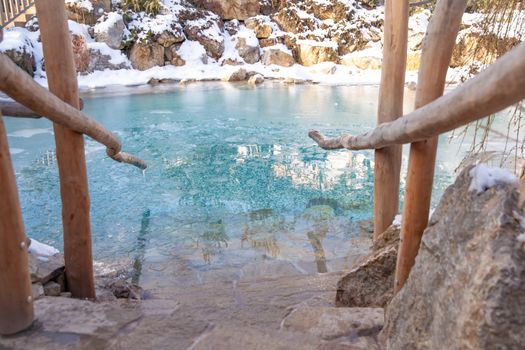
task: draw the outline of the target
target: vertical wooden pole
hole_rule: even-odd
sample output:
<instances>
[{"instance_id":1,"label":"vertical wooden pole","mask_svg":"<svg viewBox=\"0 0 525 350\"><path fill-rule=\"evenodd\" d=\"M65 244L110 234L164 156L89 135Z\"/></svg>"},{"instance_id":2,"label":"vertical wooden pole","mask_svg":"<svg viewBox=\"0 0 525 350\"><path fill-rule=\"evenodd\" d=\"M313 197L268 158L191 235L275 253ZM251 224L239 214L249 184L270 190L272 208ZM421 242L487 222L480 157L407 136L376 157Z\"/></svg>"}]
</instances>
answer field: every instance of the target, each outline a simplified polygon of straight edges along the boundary
<instances>
[{"instance_id":1,"label":"vertical wooden pole","mask_svg":"<svg viewBox=\"0 0 525 350\"><path fill-rule=\"evenodd\" d=\"M15 176L11 161L6 132L0 111L0 245L0 335L8 335L24 330L32 324L34 315L31 283L29 274L27 244L19 202Z\"/></svg>"},{"instance_id":2,"label":"vertical wooden pole","mask_svg":"<svg viewBox=\"0 0 525 350\"><path fill-rule=\"evenodd\" d=\"M394 120L403 115L403 99L407 53L408 29L408 11L409 7L408 0L385 0L384 40L382 69L378 113L378 124ZM399 203L399 191L402 145L394 145L375 151L374 180L374 238L386 230L391 224L398 211Z\"/></svg>"},{"instance_id":3,"label":"vertical wooden pole","mask_svg":"<svg viewBox=\"0 0 525 350\"><path fill-rule=\"evenodd\" d=\"M423 232L427 226L432 189L438 138L412 143L410 149L407 182L405 190L405 201L401 231L401 239L397 262L395 284L394 288L396 293L401 289L407 279L418 252ZM431 21L427 30L427 35L423 47L417 85L415 108L419 108L433 101L443 94L447 72L456 38L466 6L467 0L440 0L437 4Z\"/></svg>"},{"instance_id":4,"label":"vertical wooden pole","mask_svg":"<svg viewBox=\"0 0 525 350\"><path fill-rule=\"evenodd\" d=\"M64 253L68 285L73 296L77 298L95 299L93 272L90 219L90 203L85 159L83 135L77 133L54 123L54 129L61 188L63 229L64 229ZM35 4L40 27L47 75L50 91L67 103L77 108L79 107L79 99L76 72L66 14L64 0L37 0Z\"/></svg>"}]
</instances>

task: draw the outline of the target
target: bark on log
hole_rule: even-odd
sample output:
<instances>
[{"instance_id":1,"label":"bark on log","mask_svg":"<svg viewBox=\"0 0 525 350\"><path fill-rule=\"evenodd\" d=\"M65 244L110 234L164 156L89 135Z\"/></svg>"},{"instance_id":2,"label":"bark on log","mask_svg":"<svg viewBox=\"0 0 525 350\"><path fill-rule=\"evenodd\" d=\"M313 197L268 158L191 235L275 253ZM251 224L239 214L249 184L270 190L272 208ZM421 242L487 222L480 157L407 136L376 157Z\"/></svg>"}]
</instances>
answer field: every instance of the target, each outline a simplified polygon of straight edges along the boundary
<instances>
[{"instance_id":1,"label":"bark on log","mask_svg":"<svg viewBox=\"0 0 525 350\"><path fill-rule=\"evenodd\" d=\"M90 216L90 199L89 194L83 135L59 124L54 124L54 128L62 203L62 220L64 232L64 254L67 282L70 291L74 297L84 299L96 299L93 270ZM66 13L63 0L39 0L35 1L46 65L46 70L50 91L63 101L72 105L72 109L78 109L78 87L74 60Z\"/></svg>"},{"instance_id":2,"label":"bark on log","mask_svg":"<svg viewBox=\"0 0 525 350\"><path fill-rule=\"evenodd\" d=\"M0 200L0 335L10 335L21 331L27 328L32 324L34 315L31 283L28 271L28 247L27 240L25 235L15 176L10 156L5 127L0 113L0 187L1 191Z\"/></svg>"},{"instance_id":3,"label":"bark on log","mask_svg":"<svg viewBox=\"0 0 525 350\"><path fill-rule=\"evenodd\" d=\"M378 124L395 120L403 115L403 101L407 52L408 28L408 0L386 0L385 5L385 14L383 59L378 109ZM392 145L375 151L374 174L374 238L386 230L398 212L399 202L399 188L402 150L402 145Z\"/></svg>"},{"instance_id":4,"label":"bark on log","mask_svg":"<svg viewBox=\"0 0 525 350\"><path fill-rule=\"evenodd\" d=\"M500 111L525 99L525 43L521 43L475 77L434 101L392 122L382 124L371 131L364 134L355 136L348 134L333 138L327 139L319 131L313 130L308 134L321 148L329 150L345 148L351 150L378 149L395 144L402 144L425 140Z\"/></svg>"},{"instance_id":5,"label":"bark on log","mask_svg":"<svg viewBox=\"0 0 525 350\"><path fill-rule=\"evenodd\" d=\"M38 84L27 74L18 67L6 56L0 53L0 90L16 101L38 114L42 115L54 122L79 133L87 135L106 146L108 156L117 161L130 164L143 169L147 169L147 164L142 160L133 155L121 152L121 143L115 135L106 129L99 123L89 117L77 109L67 104Z\"/></svg>"},{"instance_id":6,"label":"bark on log","mask_svg":"<svg viewBox=\"0 0 525 350\"><path fill-rule=\"evenodd\" d=\"M404 200L403 217L400 234L401 238L397 260L394 291L396 294L403 286L413 266L418 253L423 232L427 226L430 206L438 140L438 136L411 144ZM459 31L462 17L467 5L467 0L439 0L428 28L422 51L416 94L415 109L419 108L429 103L443 95L448 67L450 62L457 35Z\"/></svg>"}]
</instances>

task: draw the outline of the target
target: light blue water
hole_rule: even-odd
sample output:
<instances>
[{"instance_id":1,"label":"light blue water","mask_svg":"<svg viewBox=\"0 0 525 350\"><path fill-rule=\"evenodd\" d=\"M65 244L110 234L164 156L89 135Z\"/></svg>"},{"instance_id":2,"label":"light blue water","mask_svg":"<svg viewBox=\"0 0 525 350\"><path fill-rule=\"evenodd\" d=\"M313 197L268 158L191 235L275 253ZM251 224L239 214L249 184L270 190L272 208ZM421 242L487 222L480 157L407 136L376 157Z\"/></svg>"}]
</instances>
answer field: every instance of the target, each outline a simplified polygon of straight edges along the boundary
<instances>
[{"instance_id":1,"label":"light blue water","mask_svg":"<svg viewBox=\"0 0 525 350\"><path fill-rule=\"evenodd\" d=\"M162 255L186 250L197 265L229 263L232 253L243 262L258 254L305 259L303 252L311 255L314 250L312 232L322 238L327 259L348 255L352 238L359 235L359 221L371 218L373 190L373 152L322 151L306 135L314 127L331 136L341 132L362 133L374 127L378 87L283 86L271 83L254 90L243 85L219 84L198 85L184 87L135 88L118 92L104 90L84 95L85 111L121 137L126 151L136 154L148 162L149 167L144 175L134 167L117 163L108 158L103 147L91 140L85 141L91 199L92 227L95 257L100 260L135 254L140 250L151 249ZM30 236L61 248L62 244L59 185L51 123L45 120L25 120L5 118L17 176L26 230ZM457 144L450 144L444 135L440 143L433 200L435 204L445 187L452 182L455 168L463 156ZM406 106L413 106L413 96L408 92Z\"/></svg>"}]
</instances>

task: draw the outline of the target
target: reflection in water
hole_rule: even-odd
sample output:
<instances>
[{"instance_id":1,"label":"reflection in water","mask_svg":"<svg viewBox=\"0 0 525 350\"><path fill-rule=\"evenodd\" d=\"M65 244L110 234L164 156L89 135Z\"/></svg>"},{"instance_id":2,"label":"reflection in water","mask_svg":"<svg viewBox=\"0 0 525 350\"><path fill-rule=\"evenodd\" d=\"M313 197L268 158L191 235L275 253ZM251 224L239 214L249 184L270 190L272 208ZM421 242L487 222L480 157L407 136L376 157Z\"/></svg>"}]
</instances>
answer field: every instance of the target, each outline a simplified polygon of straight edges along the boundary
<instances>
[{"instance_id":1,"label":"reflection in water","mask_svg":"<svg viewBox=\"0 0 525 350\"><path fill-rule=\"evenodd\" d=\"M263 249L268 256L275 258L279 255L279 247L277 239L279 233L285 233L282 231L286 230L284 218L274 213L273 209L260 209L249 213L248 217L249 221L245 224L241 238L241 248L244 248L244 242L250 243L250 247L254 249Z\"/></svg>"},{"instance_id":2,"label":"reflection in water","mask_svg":"<svg viewBox=\"0 0 525 350\"><path fill-rule=\"evenodd\" d=\"M145 255L148 238L150 223L151 212L148 208L147 210L143 212L142 217L141 224L141 228L137 237L137 240L134 251L135 251L135 256L133 264L132 279L132 284L139 284L140 277L142 273L142 268Z\"/></svg>"},{"instance_id":3,"label":"reflection in water","mask_svg":"<svg viewBox=\"0 0 525 350\"><path fill-rule=\"evenodd\" d=\"M219 254L222 249L228 247L229 238L226 233L223 221L224 220L220 219L215 222L211 222L207 224L204 232L198 236L195 242L197 248L201 247L202 256L205 263L210 264L212 263L212 258L218 254Z\"/></svg>"}]
</instances>

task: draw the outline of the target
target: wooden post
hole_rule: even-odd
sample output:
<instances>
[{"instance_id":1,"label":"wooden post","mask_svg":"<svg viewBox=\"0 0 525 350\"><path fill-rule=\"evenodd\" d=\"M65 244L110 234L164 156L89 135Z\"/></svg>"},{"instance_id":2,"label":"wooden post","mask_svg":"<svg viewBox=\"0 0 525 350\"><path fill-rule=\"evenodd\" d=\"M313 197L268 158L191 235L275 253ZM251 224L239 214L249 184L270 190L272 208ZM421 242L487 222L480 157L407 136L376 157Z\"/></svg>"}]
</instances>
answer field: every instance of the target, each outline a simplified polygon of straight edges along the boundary
<instances>
[{"instance_id":1,"label":"wooden post","mask_svg":"<svg viewBox=\"0 0 525 350\"><path fill-rule=\"evenodd\" d=\"M62 215L64 234L64 250L66 273L69 289L74 297L94 299L95 295L93 271L90 219L90 203L85 159L83 135L54 123L54 129L57 152L57 159L60 178L62 205ZM66 14L64 0L37 0L35 4L39 22L49 88L56 96L78 109L79 105L78 85L76 76L76 72Z\"/></svg>"},{"instance_id":2,"label":"wooden post","mask_svg":"<svg viewBox=\"0 0 525 350\"><path fill-rule=\"evenodd\" d=\"M14 171L12 166L7 139L6 132L0 111L0 187L1 191L0 200L0 335L10 335L21 331L27 328L32 324L34 315L33 306L32 290L28 266L28 259L27 240L25 236Z\"/></svg>"},{"instance_id":3,"label":"wooden post","mask_svg":"<svg viewBox=\"0 0 525 350\"><path fill-rule=\"evenodd\" d=\"M403 100L407 54L408 26L408 14L409 4L408 0L385 0L384 42L378 113L378 124L395 120L403 115ZM395 145L375 151L374 178L374 238L386 230L391 224L398 211L399 203L399 187L402 149L402 145Z\"/></svg>"},{"instance_id":4,"label":"wooden post","mask_svg":"<svg viewBox=\"0 0 525 350\"><path fill-rule=\"evenodd\" d=\"M418 252L423 232L427 226L432 190L438 137L417 142L411 143L403 215L400 246L398 254L394 289L396 293L401 289L407 279ZM466 6L467 0L440 0L437 4L430 24L427 30L427 35L423 47L417 85L415 108L419 108L438 98L443 94L447 72L456 38Z\"/></svg>"}]
</instances>

